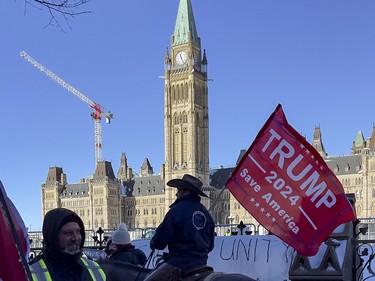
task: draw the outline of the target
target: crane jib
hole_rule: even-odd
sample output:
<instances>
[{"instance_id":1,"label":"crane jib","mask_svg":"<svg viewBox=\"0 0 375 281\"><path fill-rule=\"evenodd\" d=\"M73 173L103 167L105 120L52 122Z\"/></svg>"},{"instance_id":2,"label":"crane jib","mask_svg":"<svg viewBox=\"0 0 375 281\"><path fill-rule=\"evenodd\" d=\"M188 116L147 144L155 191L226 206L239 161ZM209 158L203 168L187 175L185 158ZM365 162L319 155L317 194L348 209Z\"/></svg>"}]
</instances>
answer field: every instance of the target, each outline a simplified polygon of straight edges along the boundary
<instances>
[{"instance_id":1,"label":"crane jib","mask_svg":"<svg viewBox=\"0 0 375 281\"><path fill-rule=\"evenodd\" d=\"M102 161L102 154L101 127L101 123L100 121L103 114L106 120L106 124L110 124L113 117L113 115L110 111L106 112L103 107L99 104L94 102L61 78L45 67L26 53L25 51L21 51L19 55L39 70L45 74L64 88L69 92L73 94L79 98L95 111L91 113L91 117L95 123L95 130L94 134L95 140L95 163Z\"/></svg>"}]
</instances>

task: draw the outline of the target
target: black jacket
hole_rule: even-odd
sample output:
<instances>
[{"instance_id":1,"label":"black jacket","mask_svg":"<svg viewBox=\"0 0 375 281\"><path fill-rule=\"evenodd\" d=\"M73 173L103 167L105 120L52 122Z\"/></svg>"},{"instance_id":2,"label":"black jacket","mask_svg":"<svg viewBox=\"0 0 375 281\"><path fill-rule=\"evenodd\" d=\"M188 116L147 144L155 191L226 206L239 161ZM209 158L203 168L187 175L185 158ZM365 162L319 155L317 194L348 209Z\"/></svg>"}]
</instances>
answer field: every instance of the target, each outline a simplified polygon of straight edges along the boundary
<instances>
[{"instance_id":1,"label":"black jacket","mask_svg":"<svg viewBox=\"0 0 375 281\"><path fill-rule=\"evenodd\" d=\"M150 242L151 249L156 249L163 250L167 245L169 252L167 263L181 268L185 271L206 265L209 252L214 248L214 229L215 225L211 216L205 207L201 204L199 195L191 194L191 195L177 199L171 206L163 221L156 230L155 234Z\"/></svg>"},{"instance_id":2,"label":"black jacket","mask_svg":"<svg viewBox=\"0 0 375 281\"><path fill-rule=\"evenodd\" d=\"M147 258L145 254L142 250L138 249L137 248L136 250L134 245L129 244L123 246L117 245L117 250L116 250L109 256L109 260L115 260L117 261L129 263L142 266L145 264Z\"/></svg>"},{"instance_id":3,"label":"black jacket","mask_svg":"<svg viewBox=\"0 0 375 281\"><path fill-rule=\"evenodd\" d=\"M80 225L82 240L81 246L82 248L85 240L85 234L83 222L77 214L67 209L61 208L51 210L45 215L43 225L43 240L44 238L43 254L37 257L30 262L33 264L41 259L45 261L49 272L53 281L91 281L92 279L86 267L80 262L81 254L71 255L66 253L62 253L59 251L58 240L58 233L62 226L68 222L76 222Z\"/></svg>"}]
</instances>

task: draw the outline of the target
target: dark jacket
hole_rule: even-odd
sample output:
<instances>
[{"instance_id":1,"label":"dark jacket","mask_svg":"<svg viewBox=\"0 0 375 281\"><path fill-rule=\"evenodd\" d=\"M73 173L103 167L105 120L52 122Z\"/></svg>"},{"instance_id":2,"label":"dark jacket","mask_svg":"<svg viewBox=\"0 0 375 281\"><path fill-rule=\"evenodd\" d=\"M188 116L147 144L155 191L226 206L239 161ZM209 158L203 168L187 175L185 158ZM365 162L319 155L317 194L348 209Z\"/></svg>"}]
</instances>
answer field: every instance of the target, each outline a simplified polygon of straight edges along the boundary
<instances>
[{"instance_id":1,"label":"dark jacket","mask_svg":"<svg viewBox=\"0 0 375 281\"><path fill-rule=\"evenodd\" d=\"M130 244L126 244L128 245L116 245L117 249L109 256L109 260L115 260L117 261L129 263L142 266L145 264L147 258L145 254L142 250L138 249L135 249L135 246Z\"/></svg>"},{"instance_id":2,"label":"dark jacket","mask_svg":"<svg viewBox=\"0 0 375 281\"><path fill-rule=\"evenodd\" d=\"M151 249L157 249L162 250L168 245L169 254L166 263L180 267L184 272L207 264L208 255L214 246L214 229L215 225L211 216L205 207L201 204L199 195L195 194L191 195L177 199L171 206L163 221L156 230L155 234L150 242Z\"/></svg>"},{"instance_id":3,"label":"dark jacket","mask_svg":"<svg viewBox=\"0 0 375 281\"><path fill-rule=\"evenodd\" d=\"M44 238L43 254L37 257L31 261L31 267L41 259L43 259L47 266L48 271L51 275L52 281L89 281L93 280L86 266L82 262L81 260L82 252L75 255L71 255L66 253L61 253L58 244L58 233L62 226L68 222L72 222L73 221L78 223L81 229L82 242L81 245L82 248L85 240L85 234L83 222L78 215L68 209L58 208L47 213L44 218L43 227L43 240Z\"/></svg>"}]
</instances>

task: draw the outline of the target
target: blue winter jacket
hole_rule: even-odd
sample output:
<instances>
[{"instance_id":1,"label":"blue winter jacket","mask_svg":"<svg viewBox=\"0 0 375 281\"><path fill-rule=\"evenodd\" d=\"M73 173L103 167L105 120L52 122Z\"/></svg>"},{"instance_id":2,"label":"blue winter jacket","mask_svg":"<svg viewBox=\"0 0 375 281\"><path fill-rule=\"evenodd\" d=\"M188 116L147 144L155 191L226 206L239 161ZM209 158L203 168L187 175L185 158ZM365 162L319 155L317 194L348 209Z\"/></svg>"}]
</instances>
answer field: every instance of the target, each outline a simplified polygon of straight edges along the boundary
<instances>
[{"instance_id":1,"label":"blue winter jacket","mask_svg":"<svg viewBox=\"0 0 375 281\"><path fill-rule=\"evenodd\" d=\"M156 230L155 234L150 242L151 249L157 249L162 250L168 246L169 253L167 263L181 268L185 272L190 270L207 264L208 255L214 246L214 229L215 225L211 216L205 207L201 204L199 195L193 194L178 199L172 204L163 221Z\"/></svg>"}]
</instances>

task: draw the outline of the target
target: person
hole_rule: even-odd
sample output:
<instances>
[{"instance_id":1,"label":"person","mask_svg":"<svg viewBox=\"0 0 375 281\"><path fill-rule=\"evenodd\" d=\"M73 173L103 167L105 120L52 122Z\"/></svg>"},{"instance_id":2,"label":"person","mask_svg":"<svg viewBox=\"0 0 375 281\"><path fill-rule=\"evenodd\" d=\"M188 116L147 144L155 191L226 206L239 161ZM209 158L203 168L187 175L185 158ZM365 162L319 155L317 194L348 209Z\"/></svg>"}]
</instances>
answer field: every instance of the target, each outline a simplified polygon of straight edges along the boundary
<instances>
[{"instance_id":1,"label":"person","mask_svg":"<svg viewBox=\"0 0 375 281\"><path fill-rule=\"evenodd\" d=\"M144 281L169 280L178 280L181 276L197 270L212 270L212 268L207 266L208 255L214 247L215 231L214 232L215 224L209 212L201 202L200 196L208 197L201 189L203 185L199 179L186 173L181 179L172 179L166 185L177 188L176 199L165 216L164 220L157 228L150 242L150 248L153 250L162 250L168 246L169 253L168 253L164 263L150 274Z\"/></svg>"},{"instance_id":2,"label":"person","mask_svg":"<svg viewBox=\"0 0 375 281\"><path fill-rule=\"evenodd\" d=\"M225 236L231 236L231 230L230 229L226 229L228 230L226 231Z\"/></svg>"},{"instance_id":3,"label":"person","mask_svg":"<svg viewBox=\"0 0 375 281\"><path fill-rule=\"evenodd\" d=\"M106 244L105 251L107 258L109 258L109 257L115 250L115 246L112 242L112 238L109 238Z\"/></svg>"},{"instance_id":4,"label":"person","mask_svg":"<svg viewBox=\"0 0 375 281\"><path fill-rule=\"evenodd\" d=\"M118 229L114 233L111 241L112 241L111 245L114 245L114 251L109 255L108 260L114 260L133 264L142 266L146 263L147 258L144 252L140 249L136 249L132 244L130 240L130 236L126 226L126 224L121 223L123 224L119 224Z\"/></svg>"},{"instance_id":5,"label":"person","mask_svg":"<svg viewBox=\"0 0 375 281\"><path fill-rule=\"evenodd\" d=\"M42 228L43 238L43 252L32 260L29 265L33 281L49 280L56 281L105 281L106 277L105 273L96 262L83 257L82 250L85 240L85 231L83 223L80 217L73 211L63 208L58 208L48 211L45 215Z\"/></svg>"}]
</instances>

